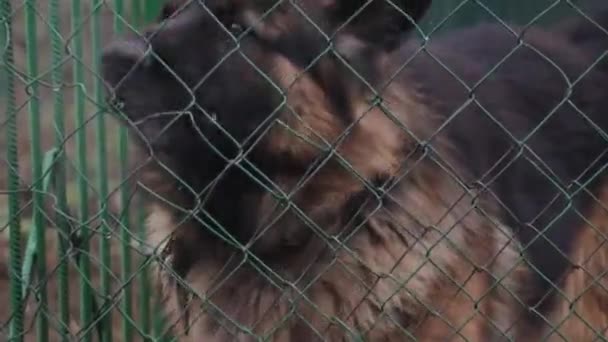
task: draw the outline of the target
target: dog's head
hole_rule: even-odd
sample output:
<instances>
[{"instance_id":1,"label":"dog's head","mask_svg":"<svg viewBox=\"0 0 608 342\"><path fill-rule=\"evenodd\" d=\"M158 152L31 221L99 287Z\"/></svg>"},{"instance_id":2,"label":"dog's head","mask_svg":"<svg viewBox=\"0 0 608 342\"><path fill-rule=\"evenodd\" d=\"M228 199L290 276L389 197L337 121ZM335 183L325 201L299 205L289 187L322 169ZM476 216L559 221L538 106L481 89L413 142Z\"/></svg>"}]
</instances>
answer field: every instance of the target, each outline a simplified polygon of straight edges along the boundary
<instances>
[{"instance_id":1,"label":"dog's head","mask_svg":"<svg viewBox=\"0 0 608 342\"><path fill-rule=\"evenodd\" d=\"M310 229L295 228L305 223L280 224L303 213L319 225L332 223L322 221L337 220L336 212L365 187L364 183L391 171L403 150L396 124L377 109L370 109L365 88L379 81L383 57L392 52L428 8L431 0L311 0L289 1L265 0L182 0L171 2L164 10L162 20L138 34L114 41L105 50L102 59L103 75L111 89L111 95L151 153L162 159L189 192L192 200L232 234L245 242L255 238L261 251L276 247L276 243L299 244L299 234ZM263 232L274 221L279 233ZM296 209L287 204L295 202L301 209Z\"/></svg>"}]
</instances>

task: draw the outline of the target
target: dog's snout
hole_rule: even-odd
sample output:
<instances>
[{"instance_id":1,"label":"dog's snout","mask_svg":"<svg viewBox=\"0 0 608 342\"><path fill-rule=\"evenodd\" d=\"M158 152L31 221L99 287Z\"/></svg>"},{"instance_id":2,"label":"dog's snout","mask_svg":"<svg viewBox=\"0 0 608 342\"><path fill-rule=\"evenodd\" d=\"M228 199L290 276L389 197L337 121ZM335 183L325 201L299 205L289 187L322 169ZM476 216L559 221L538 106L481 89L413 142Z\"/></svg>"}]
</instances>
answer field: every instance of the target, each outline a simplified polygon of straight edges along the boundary
<instances>
[{"instance_id":1,"label":"dog's snout","mask_svg":"<svg viewBox=\"0 0 608 342\"><path fill-rule=\"evenodd\" d=\"M113 87L122 81L138 65L145 64L150 55L148 45L143 39L115 40L103 49L101 58L103 78Z\"/></svg>"}]
</instances>

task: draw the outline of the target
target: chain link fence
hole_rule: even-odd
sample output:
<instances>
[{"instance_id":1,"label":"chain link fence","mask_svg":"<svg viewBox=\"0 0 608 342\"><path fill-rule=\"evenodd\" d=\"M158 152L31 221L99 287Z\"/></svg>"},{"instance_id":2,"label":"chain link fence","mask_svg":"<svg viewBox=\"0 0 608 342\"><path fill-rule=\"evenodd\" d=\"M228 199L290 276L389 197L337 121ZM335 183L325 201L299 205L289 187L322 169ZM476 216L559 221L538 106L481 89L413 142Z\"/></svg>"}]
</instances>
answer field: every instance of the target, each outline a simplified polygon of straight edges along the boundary
<instances>
[{"instance_id":1,"label":"chain link fence","mask_svg":"<svg viewBox=\"0 0 608 342\"><path fill-rule=\"evenodd\" d=\"M0 159L0 296L0 340L16 341L168 341L180 338L181 327L164 315L164 303L159 293L154 265L165 261L150 251L144 240L147 233L144 224L147 213L138 192L136 172L147 161L136 149L126 127L110 115L100 69L102 50L116 37L136 32L158 19L165 1L159 0L0 0L0 42L3 66L0 70L0 104L4 114L0 118L0 148L4 156ZM548 26L569 15L579 13L578 1L552 0L509 1L501 0L436 0L418 27L430 42L445 32L482 22L514 23L526 27L535 25ZM259 263L249 256L243 262ZM395 340L408 340L405 331L403 337Z\"/></svg>"}]
</instances>

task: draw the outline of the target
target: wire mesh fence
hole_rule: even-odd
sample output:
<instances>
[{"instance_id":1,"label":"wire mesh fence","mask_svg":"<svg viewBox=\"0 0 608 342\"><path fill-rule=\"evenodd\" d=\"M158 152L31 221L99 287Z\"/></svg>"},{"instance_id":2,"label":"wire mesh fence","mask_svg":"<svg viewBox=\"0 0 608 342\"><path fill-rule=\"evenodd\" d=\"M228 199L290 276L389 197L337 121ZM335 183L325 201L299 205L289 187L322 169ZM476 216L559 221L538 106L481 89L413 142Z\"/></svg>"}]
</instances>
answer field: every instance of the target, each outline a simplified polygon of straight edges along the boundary
<instances>
[{"instance_id":1,"label":"wire mesh fence","mask_svg":"<svg viewBox=\"0 0 608 342\"><path fill-rule=\"evenodd\" d=\"M271 95L257 92L262 86L251 79L262 78L276 84L273 67L256 65L256 60L240 55L246 64L230 64L230 56L250 47L240 26L236 32L229 27L235 46L219 49L225 56L215 56L217 65L207 69L222 70L222 62L235 68L240 75L229 80L240 94L231 96L200 70L205 59L188 59L188 51L154 57L167 69L171 60L181 68L180 71L166 70L164 76L151 76L137 87L152 89L143 107L167 101L167 96L174 96L182 115L192 118L192 111L216 124L223 108L198 108L199 90L220 98L236 110L239 101L252 100L247 110L262 111L266 117L247 132L229 132L224 127L203 132L188 125L198 126L197 117L189 125L178 119L163 121L154 128L157 140L151 139L144 119L142 122L127 117L128 125L120 115L107 115L125 108L112 108L114 98L108 104L107 80L102 76L102 53L118 37L147 37L151 42L157 34L159 43L188 45L185 38L165 37L159 27L152 31L144 31L147 26L157 24L164 7L169 2L175 15L187 15L187 5L197 3L208 12L221 1L93 0L0 0L0 44L3 57L0 71L0 105L5 115L0 119L0 146L5 156L0 159L0 294L4 305L0 308L0 339L9 341L167 341L191 336L200 340L246 340L245 335L261 340L407 340L419 336L420 340L443 340L451 336L461 336L462 340L486 341L477 320L489 320L486 324L501 329L516 322L488 319L488 313L502 310L482 303L495 285L480 289L451 274L473 272L471 279L477 279L479 270L500 269L504 275L493 275L499 284L502 278L513 281L509 274L518 272L519 264L527 264L523 252L512 265L477 266L475 252L444 252L467 244L468 238L475 243L510 240L499 233L476 232L462 238L450 228L470 224L469 214L484 217L484 228L499 231L501 224L485 222L492 221L494 213L477 204L478 196L472 192L490 188L490 178L499 178L512 161L496 161L496 169L467 181L447 181L447 184L412 173L419 163L424 171L433 163L433 177L455 178L459 170L449 165L452 159L432 149L434 138L450 125L467 125L454 118L459 114L443 113L449 118L424 139L416 137L418 124L410 121L411 127L398 119L377 119L378 112L369 108L370 115L375 118L368 131L359 134L370 134L361 138L354 127L364 122L363 115L343 132L331 133L332 125L342 126L340 119L312 115L316 121L326 120L325 125L309 121L307 108L324 111L323 96L347 97L357 89L333 92L300 82L292 94L287 81L279 80L276 89L279 99L272 99L296 114L293 119L282 117L275 121L278 110L265 106L258 108L252 99ZM164 179L159 183L183 194L175 197L196 203L195 207L204 207L210 201L210 210L222 213L220 219L211 217L203 209L181 208L187 217L183 221L187 227L197 224L200 230L207 230L205 237L229 245L239 256L226 256L222 265L201 264L210 278L217 278L212 289L204 296L188 286L197 281L212 281L185 277L179 270L165 270L171 276L159 276L158 268L179 268L178 254L173 255L172 264L167 261L167 243L175 242L175 237L151 247L148 239L150 215L154 215L156 225L180 226L172 220L179 221L177 213L171 219L162 216L163 211L151 212L147 200L160 203L159 195L139 181L148 164L163 170ZM588 18L574 0L529 0L527 1L436 0L414 30L422 41L417 49L421 55L429 42L442 39L442 34L483 21L503 26L519 24L523 32L536 25L548 27L571 15ZM322 58L342 46L325 44L318 56L306 56L310 31L291 37L296 44L283 41L270 47L298 62L284 64L277 54L268 54L275 68L301 68L284 77L292 79L293 84L298 84L296 74L310 72L318 82L327 82L331 90L343 87L343 69L339 73ZM265 256L268 247L279 243L258 232L241 234L223 226L222 222L236 225L260 223L256 212L239 211L240 199L226 204L213 199L210 188L220 187L224 197L244 196L253 186L253 193L272 193L280 208L272 208L267 197L256 197L248 204L268 207L267 219L284 227L285 250ZM265 12L260 18L281 17L275 13L285 14L285 22L279 22L277 30L296 29L303 23L289 21L294 12L308 25L307 30L320 30L326 23L315 23L314 9L340 1L259 1ZM408 215L431 215L423 207L432 207L431 201L452 201L441 206L453 208L454 213L432 213L443 218L433 223L416 223L436 227L425 240L424 252L411 245L416 233L372 232L381 220L413 222L431 221L437 217L403 218ZM342 203L341 190L354 187L366 193L368 209L373 206L364 219L337 233L312 221L318 219L329 225L337 224L325 216L338 216L336 206ZM513 52L525 45L517 33L512 32L513 46L504 47L504 54L487 60L470 61L474 68L488 69L472 86L454 72L453 77L466 89L464 107L476 101L477 91L483 94L484 79L489 78ZM392 141L377 141L373 134L390 140L394 127L400 130L396 135L405 141L415 141L416 148L394 161L407 166L399 166L391 177L378 181L364 172L391 153ZM560 61L552 62L550 57L541 57L568 79L568 94L561 96L555 110L542 113L545 117L536 122L540 128L556 112L562 115L558 107L566 102L579 81L596 70L606 70L606 54L608 54L608 44L604 45L604 52L585 58L584 71L572 78L572 70L560 71ZM358 245L361 239L359 231L365 225L371 240L407 240L407 247L422 255L424 260L416 260L420 264L406 266L407 272L398 268L408 251L392 246L377 247L383 244L376 241L376 249L366 250ZM542 129L536 128L527 132L509 132L509 125L503 125L495 119L518 151L505 153L507 159L514 153L535 165L543 164L529 156L535 153L532 148L525 149L535 133ZM403 178L409 182L421 182L430 186L422 189L428 193L438 192L437 196L418 194L419 202L409 202L404 209L392 196L401 191L397 185ZM608 310L594 312L598 320L583 322L586 330L577 335L572 335L569 329L564 336L578 336L585 341L604 340ZM534 166L543 169L545 180L564 193L573 212L580 213L575 207L575 194L585 193L578 179L570 183L579 184L574 190L560 181L555 181L550 166ZM177 278L175 301L178 309L190 308L178 320L168 314L165 294L158 284L165 282L163 277ZM225 156L224 150L217 153L224 156L226 167L212 168L216 158L198 156L197 148L202 142L237 146ZM194 246L188 246L188 240L178 247L201 258L225 251L215 245L202 244L197 237L185 236ZM249 159L259 145L270 144L280 150L281 158L269 162L271 165L255 165ZM319 278L330 297L354 295L345 307L305 295ZM189 33L192 50L202 51L194 46L210 44L220 33L206 26L196 26ZM570 314L580 318L581 321L587 317L573 300L555 327L555 320L543 318L553 332L569 326ZM277 289L280 298L260 297L244 300L237 286L240 284L257 284L270 292ZM431 297L450 293L461 313L448 305L438 309L426 299L416 297L422 291ZM285 130L323 151L317 158L305 159L310 147L301 147L295 139L275 132L277 126L293 127ZM347 81L353 83L352 88L378 86L379 80L365 80L365 72L346 67L351 73ZM188 127L189 134L206 136L199 142L162 140L163 133L173 139L177 137L166 132ZM323 241L323 247L311 242L312 249L294 256L289 251L302 247L290 240L301 238ZM371 107L390 112L390 105L384 104L382 90L373 89ZM533 225L549 203L531 204L527 208L532 212L526 225ZM603 103L602 78L591 85L600 85L599 95L583 99L593 110ZM271 318L247 318L247 305L265 308ZM593 261L593 251L600 250L602 243L573 252L565 257L570 260L578 252ZM192 303L198 303L212 313L213 321L203 321L197 326L199 311ZM287 276L281 263L312 264L300 267L301 274ZM186 85L187 90L170 94L169 88L154 93L162 85L172 82ZM419 311L425 308L439 317L445 314L448 318L424 322ZM347 311L367 310L369 315L353 324ZM420 277L428 277L440 271L446 274L440 276L446 284L426 283ZM596 165L592 168L601 175L601 156L594 155L582 160ZM231 166L256 181L255 187L228 170ZM334 104L336 110L355 107L358 110L366 104L351 102ZM471 265L442 265L440 259L448 256ZM172 169L168 160L188 159L188 167ZM579 139L596 142L590 136L593 130L572 133ZM145 138L145 148L150 155L142 152L132 129ZM298 103L293 97L316 96L320 102ZM136 47L113 46L128 55L140 53ZM184 71L201 72L200 79L184 80ZM537 220L551 226L563 213ZM252 31L261 40L275 31ZM288 170L269 175L264 173L272 166ZM282 300L291 303L273 312L271 307ZM603 218L582 218L591 224L607 222ZM171 199L162 199L163 206L180 207L183 203L169 203ZM600 282L603 275L586 270L586 274ZM437 56L433 67L449 69ZM325 313L334 304L340 306L332 317ZM530 97L552 97L540 89ZM590 122L601 114L579 114ZM351 289L364 282L365 295ZM290 172L303 170L293 185ZM267 222L262 231L270 237L272 224ZM412 309L397 310L395 307L413 302ZM589 124L599 132L606 128L601 123ZM572 262L578 269L586 267L578 258ZM362 270L364 263L375 280L358 278L372 276ZM318 253L331 262L313 261ZM440 256L434 262L431 250L436 247ZM339 209L357 211L349 202ZM441 193L442 187L458 190L450 194ZM373 144L381 144L386 150L374 151ZM388 217L376 213L392 208ZM283 188L272 184L278 180L286 182ZM224 331L205 335L199 330ZM247 51L254 57L264 49ZM319 62L323 75L311 65ZM306 220L306 234L298 231ZM351 143L356 152L341 147ZM594 297L597 302L608 298L608 295ZM207 300L219 292L225 297ZM455 51L464 51L459 46L447 46ZM525 313L536 312L536 307L526 308ZM367 331L354 331L360 323ZM350 152L359 157L339 157ZM207 177L209 184L195 184ZM479 42L479 46L490 46L492 42ZM422 98L425 97L425 88L418 89ZM195 332L186 333L191 322ZM264 142L264 136L272 136L271 142ZM345 50L362 52L355 46ZM485 254L486 262L496 256ZM384 37L372 37L371 40L383 41ZM323 140L329 136L335 141L329 143ZM565 235L566 239L576 240L574 235ZM393 293L407 292L404 298ZM360 146L351 141L365 140ZM494 200L494 205L501 206L501 200ZM215 20L218 27L222 24L221 18ZM539 265L530 262L530 270ZM237 1L232 6L246 6ZM530 76L533 83L541 79ZM158 111L147 113L164 116ZM350 176L341 173L348 168ZM391 230L408 228L393 226ZM341 257L329 258L327 253ZM303 126L310 124L309 133ZM347 283L343 288L334 284ZM486 113L487 117L494 117L493 113ZM201 50L209 54L218 52ZM390 330L392 333L375 333Z\"/></svg>"}]
</instances>

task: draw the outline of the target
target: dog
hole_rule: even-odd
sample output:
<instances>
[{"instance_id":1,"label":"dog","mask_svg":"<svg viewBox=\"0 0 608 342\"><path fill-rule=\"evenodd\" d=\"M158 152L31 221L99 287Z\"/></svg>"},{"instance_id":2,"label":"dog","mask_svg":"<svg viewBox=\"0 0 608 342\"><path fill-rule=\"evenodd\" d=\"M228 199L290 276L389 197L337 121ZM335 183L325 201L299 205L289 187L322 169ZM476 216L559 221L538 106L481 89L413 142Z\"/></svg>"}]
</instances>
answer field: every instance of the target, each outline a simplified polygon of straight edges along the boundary
<instances>
[{"instance_id":1,"label":"dog","mask_svg":"<svg viewBox=\"0 0 608 342\"><path fill-rule=\"evenodd\" d=\"M294 1L170 1L159 20L140 34L116 39L103 50L102 72L109 89L109 102L122 113L148 162L137 177L147 193L149 243L157 252L167 310L177 336L195 341L251 341L262 338L274 341L360 340L375 341L538 341L591 341L605 336L608 325L608 282L604 277L608 256L603 236L608 230L606 166L608 89L608 9L595 10L589 17L578 14L549 27L506 27L500 24L482 24L423 39L416 27L431 6L431 0L304 0Z\"/></svg>"}]
</instances>

